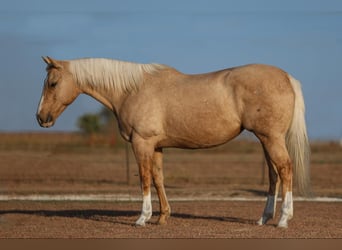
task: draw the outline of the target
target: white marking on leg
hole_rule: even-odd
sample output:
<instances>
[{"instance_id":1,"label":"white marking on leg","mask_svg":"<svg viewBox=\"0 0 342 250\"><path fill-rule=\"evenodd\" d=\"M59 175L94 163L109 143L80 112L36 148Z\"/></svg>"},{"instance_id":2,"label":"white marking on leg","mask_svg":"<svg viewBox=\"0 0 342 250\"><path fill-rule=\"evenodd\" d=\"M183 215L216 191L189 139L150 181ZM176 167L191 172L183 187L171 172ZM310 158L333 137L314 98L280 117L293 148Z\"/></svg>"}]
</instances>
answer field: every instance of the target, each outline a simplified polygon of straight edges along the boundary
<instances>
[{"instance_id":1,"label":"white marking on leg","mask_svg":"<svg viewBox=\"0 0 342 250\"><path fill-rule=\"evenodd\" d=\"M280 220L278 224L278 227L287 228L288 224L288 220L290 220L293 216L293 203L292 192L286 192L285 198L282 205L281 216Z\"/></svg>"},{"instance_id":2,"label":"white marking on leg","mask_svg":"<svg viewBox=\"0 0 342 250\"><path fill-rule=\"evenodd\" d=\"M142 210L141 214L139 218L136 222L136 225L143 226L145 226L145 222L146 222L151 218L152 214L152 206L151 197L151 193L147 194L149 195L143 196L143 203Z\"/></svg>"},{"instance_id":3,"label":"white marking on leg","mask_svg":"<svg viewBox=\"0 0 342 250\"><path fill-rule=\"evenodd\" d=\"M275 213L276 203L277 195L274 196L268 195L264 211L262 216L257 223L258 225L262 225L266 224L268 220L274 218Z\"/></svg>"}]
</instances>

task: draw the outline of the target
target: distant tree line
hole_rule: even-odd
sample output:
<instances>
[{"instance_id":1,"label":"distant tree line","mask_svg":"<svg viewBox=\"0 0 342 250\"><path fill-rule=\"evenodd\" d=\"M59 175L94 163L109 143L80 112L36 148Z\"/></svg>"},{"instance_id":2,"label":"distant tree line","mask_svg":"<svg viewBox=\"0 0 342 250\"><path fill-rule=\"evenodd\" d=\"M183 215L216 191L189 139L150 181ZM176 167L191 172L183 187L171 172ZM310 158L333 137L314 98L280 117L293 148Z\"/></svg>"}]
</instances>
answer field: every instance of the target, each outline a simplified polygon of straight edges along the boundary
<instances>
[{"instance_id":1,"label":"distant tree line","mask_svg":"<svg viewBox=\"0 0 342 250\"><path fill-rule=\"evenodd\" d=\"M101 143L102 144L109 144L112 146L116 146L123 143L118 129L117 122L113 113L108 108L102 107L100 111L95 113L86 113L79 117L77 121L77 125L79 129L84 135L88 137L88 144L92 145Z\"/></svg>"}]
</instances>

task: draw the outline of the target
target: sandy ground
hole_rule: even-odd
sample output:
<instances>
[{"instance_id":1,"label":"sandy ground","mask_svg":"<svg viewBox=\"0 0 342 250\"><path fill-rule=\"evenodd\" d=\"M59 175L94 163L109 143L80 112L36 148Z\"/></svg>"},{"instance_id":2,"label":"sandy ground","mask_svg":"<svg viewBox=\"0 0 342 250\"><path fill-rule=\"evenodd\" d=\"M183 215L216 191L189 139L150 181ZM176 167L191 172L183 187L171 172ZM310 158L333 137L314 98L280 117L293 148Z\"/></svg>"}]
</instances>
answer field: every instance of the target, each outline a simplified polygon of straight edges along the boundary
<instances>
[{"instance_id":1,"label":"sandy ground","mask_svg":"<svg viewBox=\"0 0 342 250\"><path fill-rule=\"evenodd\" d=\"M172 215L167 225L161 226L155 224L159 210L158 204L154 202L154 215L146 227L135 227L134 223L140 213L141 204L137 202L84 202L64 201L54 202L6 201L0 202L0 238L342 238L341 202L334 203L322 202L308 202L298 201L294 203L295 214L286 230L275 227L279 214L280 202L278 206L277 217L265 226L256 226L255 222L263 212L264 201L219 201L171 202ZM134 159L130 155L129 186L127 180L124 150L117 150L98 148L72 150L55 146L47 150L0 148L0 194L10 195L51 194L120 194L136 196L140 194L138 171ZM169 197L217 197L255 197L260 198L265 197L267 188L267 171L263 180L263 158L260 145L244 146L238 145L241 149L230 148L226 149L193 151L165 150L164 162L166 191ZM311 168L311 178L314 193L318 196L342 198L342 149L335 146L327 147L317 147L313 149Z\"/></svg>"},{"instance_id":2,"label":"sandy ground","mask_svg":"<svg viewBox=\"0 0 342 250\"><path fill-rule=\"evenodd\" d=\"M280 229L276 227L276 220L272 220L266 226L259 226L255 224L264 206L263 202L175 202L171 203L173 214L166 225L161 226L156 224L158 213L153 216L150 223L143 227L134 227L134 222L139 216L140 203L104 203L98 202L92 203L60 202L56 203L36 202L11 202L1 203L0 232L0 238L159 238L266 238L342 238L342 228L341 213L342 203L295 202L295 217L290 221L288 229ZM158 204L153 204L156 208Z\"/></svg>"}]
</instances>

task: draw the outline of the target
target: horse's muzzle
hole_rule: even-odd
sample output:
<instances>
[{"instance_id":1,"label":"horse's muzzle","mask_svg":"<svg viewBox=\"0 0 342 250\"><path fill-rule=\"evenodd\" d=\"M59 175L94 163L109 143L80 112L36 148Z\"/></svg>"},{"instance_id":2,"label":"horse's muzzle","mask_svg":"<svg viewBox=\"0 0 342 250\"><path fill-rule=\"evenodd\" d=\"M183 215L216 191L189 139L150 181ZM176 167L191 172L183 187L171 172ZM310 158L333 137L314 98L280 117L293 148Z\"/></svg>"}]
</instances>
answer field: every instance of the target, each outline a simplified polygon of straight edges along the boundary
<instances>
[{"instance_id":1,"label":"horse's muzzle","mask_svg":"<svg viewBox=\"0 0 342 250\"><path fill-rule=\"evenodd\" d=\"M36 117L38 122L41 127L48 128L52 126L53 126L54 122L54 120L51 114L50 113L46 116L45 120L41 115L37 114L36 113Z\"/></svg>"}]
</instances>

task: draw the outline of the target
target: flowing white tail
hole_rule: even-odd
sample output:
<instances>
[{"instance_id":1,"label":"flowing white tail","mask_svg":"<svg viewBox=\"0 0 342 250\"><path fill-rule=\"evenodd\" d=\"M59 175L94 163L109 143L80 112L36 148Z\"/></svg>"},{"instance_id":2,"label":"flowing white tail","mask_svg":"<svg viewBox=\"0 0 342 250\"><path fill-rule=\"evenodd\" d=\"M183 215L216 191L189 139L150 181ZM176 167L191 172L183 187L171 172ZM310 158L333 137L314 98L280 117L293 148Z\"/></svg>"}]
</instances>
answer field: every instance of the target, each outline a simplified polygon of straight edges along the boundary
<instances>
[{"instance_id":1,"label":"flowing white tail","mask_svg":"<svg viewBox=\"0 0 342 250\"><path fill-rule=\"evenodd\" d=\"M287 133L286 139L286 143L288 151L293 163L294 174L294 178L300 194L304 196L311 196L310 183L310 167L309 163L310 159L310 147L307 134L305 120L305 106L301 88L300 82L291 76L289 75L292 86L295 93L295 99L294 112L292 122L290 128Z\"/></svg>"}]
</instances>

